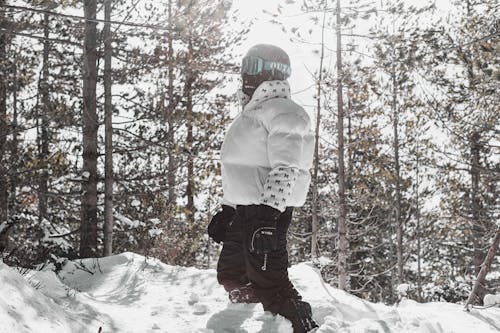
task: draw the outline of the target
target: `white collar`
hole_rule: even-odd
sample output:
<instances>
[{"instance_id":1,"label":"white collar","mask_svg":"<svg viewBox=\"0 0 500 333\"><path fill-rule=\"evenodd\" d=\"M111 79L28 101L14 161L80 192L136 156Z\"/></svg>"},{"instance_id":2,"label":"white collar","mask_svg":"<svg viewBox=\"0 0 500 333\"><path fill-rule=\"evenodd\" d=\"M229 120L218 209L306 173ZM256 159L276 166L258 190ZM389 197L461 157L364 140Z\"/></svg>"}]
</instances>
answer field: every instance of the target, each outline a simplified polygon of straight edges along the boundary
<instances>
[{"instance_id":1,"label":"white collar","mask_svg":"<svg viewBox=\"0 0 500 333\"><path fill-rule=\"evenodd\" d=\"M255 109L258 105L270 99L277 98L281 98L290 99L291 95L290 88L288 81L284 80L276 80L272 81L265 81L258 86L253 95L251 99L245 94L240 90L238 94L239 99L244 111Z\"/></svg>"}]
</instances>

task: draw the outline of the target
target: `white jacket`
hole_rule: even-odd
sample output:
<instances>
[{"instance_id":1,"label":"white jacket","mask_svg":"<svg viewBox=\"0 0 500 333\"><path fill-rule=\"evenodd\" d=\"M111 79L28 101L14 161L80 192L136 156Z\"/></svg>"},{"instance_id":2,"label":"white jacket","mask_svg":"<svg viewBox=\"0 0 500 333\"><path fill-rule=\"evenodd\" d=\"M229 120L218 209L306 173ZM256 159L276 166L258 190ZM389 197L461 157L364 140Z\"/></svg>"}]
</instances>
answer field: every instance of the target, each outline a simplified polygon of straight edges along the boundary
<instances>
[{"instance_id":1,"label":"white jacket","mask_svg":"<svg viewBox=\"0 0 500 333\"><path fill-rule=\"evenodd\" d=\"M221 149L222 175L222 180L224 196L222 204L233 205L267 204L283 212L287 206L300 206L304 204L310 183L310 175L309 170L312 165L314 145L314 138L311 128L311 121L305 110L290 99L290 88L287 81L265 81L257 88L249 102L244 104L243 111L234 119L227 132Z\"/></svg>"}]
</instances>

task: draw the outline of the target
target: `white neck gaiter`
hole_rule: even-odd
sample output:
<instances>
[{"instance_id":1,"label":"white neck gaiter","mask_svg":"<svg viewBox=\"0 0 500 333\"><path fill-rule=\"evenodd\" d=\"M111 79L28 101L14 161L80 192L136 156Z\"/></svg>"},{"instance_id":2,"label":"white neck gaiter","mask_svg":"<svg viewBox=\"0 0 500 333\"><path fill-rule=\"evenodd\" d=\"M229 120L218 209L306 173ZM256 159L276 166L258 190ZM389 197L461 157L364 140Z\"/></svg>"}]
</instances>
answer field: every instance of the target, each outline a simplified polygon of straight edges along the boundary
<instances>
[{"instance_id":1,"label":"white neck gaiter","mask_svg":"<svg viewBox=\"0 0 500 333\"><path fill-rule=\"evenodd\" d=\"M288 81L274 80L276 81L265 81L257 87L251 99L244 93L240 89L238 92L238 98L242 107L244 111L252 110L258 105L270 99L277 98L283 98L290 99L291 94L289 85Z\"/></svg>"}]
</instances>

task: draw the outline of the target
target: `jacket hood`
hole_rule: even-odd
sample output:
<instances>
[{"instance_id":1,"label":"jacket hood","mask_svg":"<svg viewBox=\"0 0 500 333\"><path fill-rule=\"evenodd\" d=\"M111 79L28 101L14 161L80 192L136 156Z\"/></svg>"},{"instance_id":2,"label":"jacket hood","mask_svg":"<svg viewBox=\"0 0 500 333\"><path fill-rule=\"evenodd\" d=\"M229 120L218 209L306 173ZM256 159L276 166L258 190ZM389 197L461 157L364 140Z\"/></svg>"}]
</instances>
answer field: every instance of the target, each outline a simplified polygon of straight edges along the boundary
<instances>
[{"instance_id":1,"label":"jacket hood","mask_svg":"<svg viewBox=\"0 0 500 333\"><path fill-rule=\"evenodd\" d=\"M277 98L281 98L290 99L291 95L290 88L288 81L284 80L276 80L272 81L266 81L259 85L255 91L251 98L240 90L238 92L238 97L244 111L255 109L259 105L264 102L271 99Z\"/></svg>"}]
</instances>

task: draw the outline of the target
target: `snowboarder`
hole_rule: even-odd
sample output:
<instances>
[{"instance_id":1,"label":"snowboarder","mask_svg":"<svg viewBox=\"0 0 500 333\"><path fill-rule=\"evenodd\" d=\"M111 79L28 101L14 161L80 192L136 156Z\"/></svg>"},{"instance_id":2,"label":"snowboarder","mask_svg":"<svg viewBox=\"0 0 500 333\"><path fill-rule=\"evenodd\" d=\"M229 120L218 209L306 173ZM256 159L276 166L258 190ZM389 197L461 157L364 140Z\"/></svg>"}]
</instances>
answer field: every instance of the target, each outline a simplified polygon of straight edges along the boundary
<instances>
[{"instance_id":1,"label":"snowboarder","mask_svg":"<svg viewBox=\"0 0 500 333\"><path fill-rule=\"evenodd\" d=\"M243 59L241 68L242 88L239 94L243 110L234 120L228 129L221 150L223 193L222 210L213 217L208 228L209 235L217 242L224 242L217 266L218 281L228 292L231 301L248 303L261 302L264 310L281 315L290 320L295 333L308 332L318 326L313 320L310 304L304 301L289 279L288 274L287 231L292 218L293 207L304 205L310 182L310 169L312 162L314 139L310 127L310 119L305 110L291 100L290 89L287 79L291 73L289 56L281 48L266 44L259 44L251 48Z\"/></svg>"}]
</instances>

